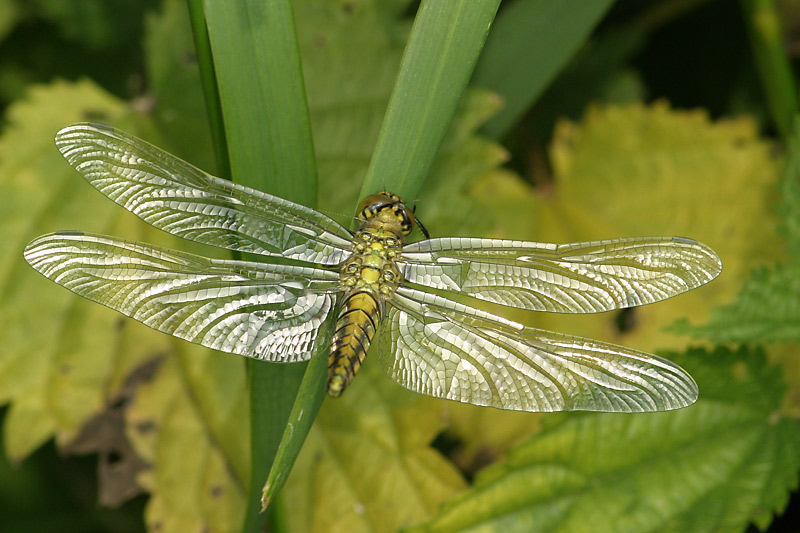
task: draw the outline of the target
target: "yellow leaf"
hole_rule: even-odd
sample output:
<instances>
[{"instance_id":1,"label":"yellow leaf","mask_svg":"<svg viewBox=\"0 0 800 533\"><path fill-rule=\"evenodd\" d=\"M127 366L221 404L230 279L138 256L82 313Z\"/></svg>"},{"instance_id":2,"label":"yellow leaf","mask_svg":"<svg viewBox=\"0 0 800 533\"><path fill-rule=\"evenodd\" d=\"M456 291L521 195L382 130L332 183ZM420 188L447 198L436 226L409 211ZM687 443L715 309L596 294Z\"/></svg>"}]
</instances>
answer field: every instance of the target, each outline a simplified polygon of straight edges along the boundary
<instances>
[{"instance_id":1,"label":"yellow leaf","mask_svg":"<svg viewBox=\"0 0 800 533\"><path fill-rule=\"evenodd\" d=\"M83 300L41 277L23 262L22 249L30 239L47 232L69 229L97 232L176 247L178 240L152 228L96 192L65 162L52 143L54 132L70 123L95 117L135 132L150 126L146 117L134 115L129 108L88 82L75 84L59 83L33 90L30 99L10 109L11 123L0 144L0 221L7 231L0 245L0 342L0 402L13 402L5 421L6 451L12 459L21 460L53 435L64 450L79 450L76 440L96 446L85 451L105 451L103 443L115 440L98 438L91 422L118 408L127 420L126 432L136 454L150 467L135 474L140 485L153 493L146 512L148 523L160 525L162 531L231 530L239 527L244 507L243 480L248 479L249 446L244 361L176 340L134 322L102 306ZM143 378L141 368L155 361L154 376ZM103 496L113 488L101 486L101 501L110 501Z\"/></svg>"},{"instance_id":2,"label":"yellow leaf","mask_svg":"<svg viewBox=\"0 0 800 533\"><path fill-rule=\"evenodd\" d=\"M120 121L128 112L121 103L88 83L69 84L58 81L52 87L34 87L27 99L12 106L8 111L9 124L0 143L0 216L5 236L0 242L0 302L0 332L3 348L0 352L0 402L14 401L7 423L7 453L16 461L23 458L55 433L63 440L73 436L83 422L104 406L103 387L105 374L112 363L115 347L112 341L117 315L73 298L70 294L53 286L30 269L22 258L22 249L31 238L44 232L87 224L108 223L113 206L81 182L53 146L53 134L66 123L87 118L89 113ZM84 327L88 322L96 326L90 335Z\"/></svg>"},{"instance_id":3,"label":"yellow leaf","mask_svg":"<svg viewBox=\"0 0 800 533\"><path fill-rule=\"evenodd\" d=\"M368 358L360 374L342 397L324 404L280 498L291 530L328 532L391 531L414 524L434 515L441 503L463 490L464 481L451 463L428 445L444 427L443 411L419 408L427 406L421 398L398 387L382 374L375 361Z\"/></svg>"},{"instance_id":4,"label":"yellow leaf","mask_svg":"<svg viewBox=\"0 0 800 533\"><path fill-rule=\"evenodd\" d=\"M778 165L771 153L770 143L758 137L755 123L748 118L712 122L704 111L674 111L661 101L650 106L641 104L598 106L589 109L581 122L560 121L551 144L552 184L536 188L508 173L492 172L473 182L471 193L483 206L481 217L495 222L488 236L560 243L648 235L679 235L702 241L715 249L723 260L723 273L709 285L660 303L634 309L627 319L631 320L629 331L619 331L619 312L580 316L516 311L496 306L490 310L536 327L609 341L641 350L683 349L692 341L662 331L680 317L702 323L712 308L731 299L753 266L781 257L781 244L774 230L777 223L773 208ZM538 418L466 406L450 407L453 433L464 442L457 456L461 468L475 469L503 452L508 445L538 429Z\"/></svg>"},{"instance_id":5,"label":"yellow leaf","mask_svg":"<svg viewBox=\"0 0 800 533\"><path fill-rule=\"evenodd\" d=\"M136 449L155 469L140 475L140 481L152 494L146 510L145 520L151 531L234 531L240 526L245 503L244 490L241 480L232 475L230 464L207 426L207 420L186 382L186 376L177 357L166 357L154 380L140 387L135 402L128 411L129 435ZM215 352L191 347L193 359L229 359Z\"/></svg>"},{"instance_id":6,"label":"yellow leaf","mask_svg":"<svg viewBox=\"0 0 800 533\"><path fill-rule=\"evenodd\" d=\"M771 144L758 138L756 124L749 117L712 122L705 111L673 111L663 101L649 106L639 104L590 108L580 126L563 120L556 129L551 150L556 191L540 228L539 240L549 240L550 228L569 228L558 235L570 241L651 235L675 235L693 238L711 246L722 257L723 271L720 277L709 285L659 304L638 308L634 312L634 326L628 334L617 334L613 316L599 316L587 333L644 350L678 348L686 345L686 340L661 332L663 328L682 316L694 321L704 321L712 307L728 300L735 294L753 266L780 257L779 240L774 230L777 222L773 207L778 166L771 156ZM570 321L551 315L542 324L549 327L567 328ZM569 331L585 333L582 327Z\"/></svg>"}]
</instances>

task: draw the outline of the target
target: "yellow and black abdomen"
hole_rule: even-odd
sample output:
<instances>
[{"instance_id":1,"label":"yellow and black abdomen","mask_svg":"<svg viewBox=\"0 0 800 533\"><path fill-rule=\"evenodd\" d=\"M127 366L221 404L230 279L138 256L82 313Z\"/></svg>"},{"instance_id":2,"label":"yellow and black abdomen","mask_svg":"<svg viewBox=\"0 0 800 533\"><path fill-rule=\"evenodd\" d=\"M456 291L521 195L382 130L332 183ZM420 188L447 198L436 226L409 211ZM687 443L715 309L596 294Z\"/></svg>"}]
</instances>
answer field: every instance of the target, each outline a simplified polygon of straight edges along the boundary
<instances>
[{"instance_id":1,"label":"yellow and black abdomen","mask_svg":"<svg viewBox=\"0 0 800 533\"><path fill-rule=\"evenodd\" d=\"M351 256L341 265L340 282L345 294L339 313L329 353L327 387L329 396L339 397L350 383L364 361L384 312L385 302L393 297L402 279L396 261L400 258L404 235L408 234L413 227L413 214L405 207L397 196L386 193L369 196L360 207L358 216L363 225L353 236Z\"/></svg>"},{"instance_id":2,"label":"yellow and black abdomen","mask_svg":"<svg viewBox=\"0 0 800 533\"><path fill-rule=\"evenodd\" d=\"M348 296L343 303L338 316L335 333L332 338L328 364L328 377L327 382L328 394L335 397L339 397L351 381L360 368L365 358L381 318L382 310L381 305L373 294L363 291L359 291Z\"/></svg>"}]
</instances>

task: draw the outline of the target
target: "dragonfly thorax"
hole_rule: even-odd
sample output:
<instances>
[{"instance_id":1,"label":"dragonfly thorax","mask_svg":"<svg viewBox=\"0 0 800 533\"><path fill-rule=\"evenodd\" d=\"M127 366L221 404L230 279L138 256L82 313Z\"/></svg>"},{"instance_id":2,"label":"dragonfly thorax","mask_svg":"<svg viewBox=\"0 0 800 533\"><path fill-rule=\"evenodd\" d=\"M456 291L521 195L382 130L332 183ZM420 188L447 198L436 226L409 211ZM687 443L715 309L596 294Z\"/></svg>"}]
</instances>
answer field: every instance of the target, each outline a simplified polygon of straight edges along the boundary
<instances>
[{"instance_id":1,"label":"dragonfly thorax","mask_svg":"<svg viewBox=\"0 0 800 533\"><path fill-rule=\"evenodd\" d=\"M348 288L350 294L360 291L365 291L381 297L389 297L394 294L402 278L395 262L399 257L402 245L402 238L396 234L383 227L373 228L371 224L357 231L353 239L353 255L342 264L340 275L342 285Z\"/></svg>"}]
</instances>

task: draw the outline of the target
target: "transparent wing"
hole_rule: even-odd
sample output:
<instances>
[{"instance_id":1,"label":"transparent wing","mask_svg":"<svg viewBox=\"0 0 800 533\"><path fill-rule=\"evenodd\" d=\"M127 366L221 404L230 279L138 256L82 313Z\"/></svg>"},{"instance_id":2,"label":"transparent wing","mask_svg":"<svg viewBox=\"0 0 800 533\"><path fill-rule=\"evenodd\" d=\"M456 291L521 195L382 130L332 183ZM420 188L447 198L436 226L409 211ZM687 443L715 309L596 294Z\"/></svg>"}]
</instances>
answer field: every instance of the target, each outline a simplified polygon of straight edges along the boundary
<instances>
[{"instance_id":1,"label":"transparent wing","mask_svg":"<svg viewBox=\"0 0 800 533\"><path fill-rule=\"evenodd\" d=\"M304 206L212 176L144 141L105 125L88 123L69 126L56 135L56 145L68 162L102 193L155 227L184 238L237 251L290 258L324 264L338 264L349 254L346 250L351 238L351 233L326 216Z\"/></svg>"},{"instance_id":2,"label":"transparent wing","mask_svg":"<svg viewBox=\"0 0 800 533\"><path fill-rule=\"evenodd\" d=\"M677 237L655 237L610 240L560 245L519 241L466 238L443 238L422 241L405 246L400 267L407 281L429 287L454 291L487 301L529 310L570 313L592 313L653 303L687 291L714 279L721 272L721 261L712 249L694 240Z\"/></svg>"},{"instance_id":3,"label":"transparent wing","mask_svg":"<svg viewBox=\"0 0 800 533\"><path fill-rule=\"evenodd\" d=\"M31 266L53 281L86 298L105 305L160 331L211 348L262 360L288 362L308 360L317 331L333 308L339 272L322 269L229 260L217 260L99 235L64 232L46 235L32 241L25 249L24 256Z\"/></svg>"},{"instance_id":4,"label":"transparent wing","mask_svg":"<svg viewBox=\"0 0 800 533\"><path fill-rule=\"evenodd\" d=\"M694 403L699 392L691 376L671 362L649 354L602 342L530 328L434 295L408 288L400 288L390 304L377 336L379 362L389 376L400 385L418 393L473 404L513 410L542 412L576 410L619 412L641 412L677 409Z\"/></svg>"}]
</instances>

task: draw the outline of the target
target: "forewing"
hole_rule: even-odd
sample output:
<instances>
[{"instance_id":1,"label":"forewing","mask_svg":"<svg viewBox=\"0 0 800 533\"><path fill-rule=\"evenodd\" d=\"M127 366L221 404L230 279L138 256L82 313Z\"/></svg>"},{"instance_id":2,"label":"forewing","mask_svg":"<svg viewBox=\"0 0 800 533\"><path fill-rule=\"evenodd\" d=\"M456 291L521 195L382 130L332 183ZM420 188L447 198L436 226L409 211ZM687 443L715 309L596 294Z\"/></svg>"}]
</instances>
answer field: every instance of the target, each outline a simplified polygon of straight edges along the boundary
<instances>
[{"instance_id":1,"label":"forewing","mask_svg":"<svg viewBox=\"0 0 800 533\"><path fill-rule=\"evenodd\" d=\"M705 245L691 239L675 237L620 239L560 245L521 241L463 238L443 238L422 241L405 246L400 266L407 281L429 287L454 291L487 301L529 310L570 313L593 313L657 302L695 288L714 279L721 272L721 261L714 251Z\"/></svg>"},{"instance_id":2,"label":"forewing","mask_svg":"<svg viewBox=\"0 0 800 533\"><path fill-rule=\"evenodd\" d=\"M473 404L513 410L542 412L582 410L616 412L644 412L677 409L694 403L698 393L696 384L686 372L667 360L645 353L597 341L524 327L518 324L437 296L402 287L391 301L378 335L378 358L386 373L400 385L418 393Z\"/></svg>"},{"instance_id":3,"label":"forewing","mask_svg":"<svg viewBox=\"0 0 800 533\"><path fill-rule=\"evenodd\" d=\"M338 271L243 261L217 260L99 235L65 232L46 235L32 241L23 252L31 266L53 281L86 298L105 305L160 331L214 349L268 361L292 362L308 360L319 328L333 308L338 284Z\"/></svg>"},{"instance_id":4,"label":"forewing","mask_svg":"<svg viewBox=\"0 0 800 533\"><path fill-rule=\"evenodd\" d=\"M60 131L56 137L56 145L68 162L102 193L155 227L184 238L237 251L288 258L324 264L338 264L346 257L351 234L330 218L307 207L212 176L142 140L105 125L84 123L72 125Z\"/></svg>"}]
</instances>

